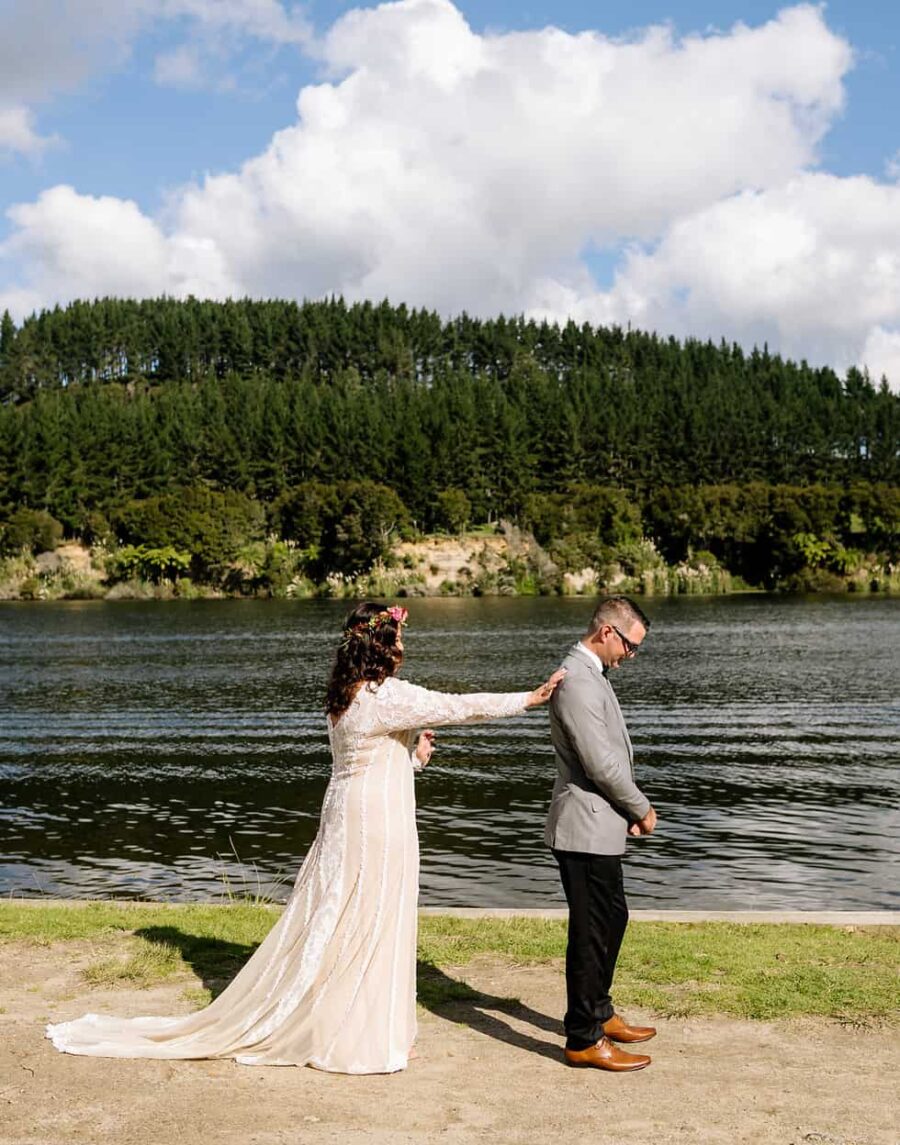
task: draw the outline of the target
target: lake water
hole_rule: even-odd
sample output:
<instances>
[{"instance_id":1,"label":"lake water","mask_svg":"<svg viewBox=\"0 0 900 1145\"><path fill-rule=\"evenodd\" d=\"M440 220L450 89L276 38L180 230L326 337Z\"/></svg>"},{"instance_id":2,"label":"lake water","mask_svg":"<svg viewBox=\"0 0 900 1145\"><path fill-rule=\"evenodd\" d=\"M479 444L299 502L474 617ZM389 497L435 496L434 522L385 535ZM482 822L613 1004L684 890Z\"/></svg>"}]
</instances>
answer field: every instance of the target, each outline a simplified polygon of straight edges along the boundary
<instances>
[{"instance_id":1,"label":"lake water","mask_svg":"<svg viewBox=\"0 0 900 1145\"><path fill-rule=\"evenodd\" d=\"M330 766L320 695L346 602L207 601L203 602L0 604L0 894L188 900L258 892L283 899L313 837ZM632 906L693 908L888 908L897 907L898 767L900 756L900 601L874 598L786 598L750 595L647 601L653 627L642 653L613 677L635 743L638 780L660 812L657 834L628 844L627 879ZM436 759L417 781L423 905L562 906L555 865L542 842L542 824L555 771L545 709L499 723L439 731ZM591 600L498 598L412 600L404 676L420 684L446 690L517 690L533 686L552 669L586 624Z\"/></svg>"}]
</instances>

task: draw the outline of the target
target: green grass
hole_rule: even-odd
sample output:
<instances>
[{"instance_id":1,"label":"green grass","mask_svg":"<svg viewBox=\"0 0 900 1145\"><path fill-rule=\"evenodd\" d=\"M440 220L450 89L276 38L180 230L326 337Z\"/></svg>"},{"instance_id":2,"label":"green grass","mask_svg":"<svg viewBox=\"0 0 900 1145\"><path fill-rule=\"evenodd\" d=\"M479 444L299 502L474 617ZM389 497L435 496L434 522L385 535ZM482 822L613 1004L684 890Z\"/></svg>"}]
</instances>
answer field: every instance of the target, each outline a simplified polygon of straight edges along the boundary
<instances>
[{"instance_id":1,"label":"green grass","mask_svg":"<svg viewBox=\"0 0 900 1145\"><path fill-rule=\"evenodd\" d=\"M275 908L253 904L206 905L108 904L98 902L83 906L41 905L22 906L12 903L0 903L0 959L4 942L19 940L44 946L69 941L89 941L99 944L105 953L80 973L90 985L145 987L190 971L203 982L202 996L207 1001L227 983L266 935L280 913Z\"/></svg>"},{"instance_id":2,"label":"green grass","mask_svg":"<svg viewBox=\"0 0 900 1145\"><path fill-rule=\"evenodd\" d=\"M755 1019L808 1016L823 1016L851 1021L877 1019L897 1020L900 1003L900 927L846 928L806 924L646 923L630 924L617 970L616 999L624 1007L637 1004L664 1016L690 1016L716 1013ZM565 923L534 919L478 920L431 917L422 920L419 957L435 966L462 965L479 955L500 955L518 964L564 957Z\"/></svg>"},{"instance_id":3,"label":"green grass","mask_svg":"<svg viewBox=\"0 0 900 1145\"><path fill-rule=\"evenodd\" d=\"M93 962L82 971L82 976L89 985L110 987L121 984L140 987L152 985L178 974L185 969L184 961L177 947L166 943L154 944L139 938L137 947L124 958L110 957Z\"/></svg>"},{"instance_id":4,"label":"green grass","mask_svg":"<svg viewBox=\"0 0 900 1145\"><path fill-rule=\"evenodd\" d=\"M70 906L54 903L29 902L28 906L5 900L0 903L0 940L29 940L39 943L102 938L146 928L176 928L186 936L243 944L260 942L280 913L279 909L261 905L239 903L224 905L130 904L97 902Z\"/></svg>"},{"instance_id":5,"label":"green grass","mask_svg":"<svg viewBox=\"0 0 900 1145\"><path fill-rule=\"evenodd\" d=\"M617 973L616 998L623 1009L635 1004L663 1016L725 1015L756 1019L819 1016L850 1022L897 1021L900 998L900 927L845 928L810 925L702 923L631 923ZM4 942L23 941L44 945L80 940L99 941L106 955L82 971L88 982L97 985L150 985L182 973L196 976L186 982L198 1004L214 996L244 962L272 925L278 912L260 905L190 906L96 904L69 907L56 905L22 906L11 902L0 904L0 959ZM471 1002L481 996L454 973L475 958L485 956L520 965L560 960L566 951L564 922L526 918L472 920L428 915L421 919L419 941L419 996L429 1009Z\"/></svg>"},{"instance_id":6,"label":"green grass","mask_svg":"<svg viewBox=\"0 0 900 1145\"><path fill-rule=\"evenodd\" d=\"M754 1019L770 1019L782 1016L823 1016L851 1021L874 1018L897 1019L900 1000L900 928L873 928L857 930L813 925L752 925L720 924L677 927L670 924L646 924L635 929L623 968L623 985L632 1001L668 1015L722 1013Z\"/></svg>"},{"instance_id":7,"label":"green grass","mask_svg":"<svg viewBox=\"0 0 900 1145\"><path fill-rule=\"evenodd\" d=\"M213 993L210 989L202 987L188 987L181 991L181 997L195 1009L201 1009L206 1007L213 999Z\"/></svg>"}]
</instances>

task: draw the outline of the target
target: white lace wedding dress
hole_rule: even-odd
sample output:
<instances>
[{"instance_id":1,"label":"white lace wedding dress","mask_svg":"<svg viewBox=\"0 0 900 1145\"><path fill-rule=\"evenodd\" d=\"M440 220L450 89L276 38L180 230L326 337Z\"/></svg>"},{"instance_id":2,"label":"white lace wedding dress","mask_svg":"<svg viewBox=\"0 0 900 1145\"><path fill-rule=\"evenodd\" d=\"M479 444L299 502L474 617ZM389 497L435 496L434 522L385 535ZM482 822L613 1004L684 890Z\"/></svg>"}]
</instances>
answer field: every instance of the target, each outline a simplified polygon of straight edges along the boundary
<instances>
[{"instance_id":1,"label":"white lace wedding dress","mask_svg":"<svg viewBox=\"0 0 900 1145\"><path fill-rule=\"evenodd\" d=\"M184 1059L232 1057L246 1065L309 1065L323 1070L354 1074L391 1072L404 1069L416 1032L415 992L418 868L412 754L415 728L472 723L523 712L529 693L456 695L434 692L391 677L379 686L364 686L330 733L333 773L324 798L318 834L300 870L285 910L258 949L222 994L206 1008L186 1017L143 1017L127 1019L94 1014L46 1028L56 1049L80 1055Z\"/></svg>"}]
</instances>

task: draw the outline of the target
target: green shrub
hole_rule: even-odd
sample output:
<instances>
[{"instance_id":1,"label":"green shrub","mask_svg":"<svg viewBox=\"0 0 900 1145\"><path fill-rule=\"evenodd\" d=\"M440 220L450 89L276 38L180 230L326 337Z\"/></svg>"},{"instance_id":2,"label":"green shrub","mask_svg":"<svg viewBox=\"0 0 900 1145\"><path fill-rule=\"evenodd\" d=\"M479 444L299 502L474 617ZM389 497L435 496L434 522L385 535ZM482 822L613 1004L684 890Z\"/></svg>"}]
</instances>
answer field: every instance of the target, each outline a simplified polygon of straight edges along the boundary
<instances>
[{"instance_id":1,"label":"green shrub","mask_svg":"<svg viewBox=\"0 0 900 1145\"><path fill-rule=\"evenodd\" d=\"M41 580L36 576L30 576L21 582L19 590L19 595L22 600L36 600L41 598L42 590Z\"/></svg>"},{"instance_id":2,"label":"green shrub","mask_svg":"<svg viewBox=\"0 0 900 1145\"><path fill-rule=\"evenodd\" d=\"M104 513L95 510L85 514L78 531L83 544L89 547L109 545L114 539L113 529L107 517Z\"/></svg>"},{"instance_id":3,"label":"green shrub","mask_svg":"<svg viewBox=\"0 0 900 1145\"><path fill-rule=\"evenodd\" d=\"M21 508L12 513L4 525L0 526L0 555L12 555L23 550L36 554L56 550L63 538L63 525L46 511Z\"/></svg>"},{"instance_id":4,"label":"green shrub","mask_svg":"<svg viewBox=\"0 0 900 1145\"><path fill-rule=\"evenodd\" d=\"M264 542L257 542L243 547L238 554L236 562L230 566L224 578L224 586L227 591L250 595L281 598L290 595L298 595L306 568L311 558L309 552L288 541L279 541L271 539Z\"/></svg>"},{"instance_id":5,"label":"green shrub","mask_svg":"<svg viewBox=\"0 0 900 1145\"><path fill-rule=\"evenodd\" d=\"M453 534L459 534L465 531L471 518L472 508L470 500L462 490L455 488L448 488L436 494L436 505L434 513L435 524L439 528L443 528Z\"/></svg>"},{"instance_id":6,"label":"green shrub","mask_svg":"<svg viewBox=\"0 0 900 1145\"><path fill-rule=\"evenodd\" d=\"M312 555L308 565L310 574L317 578L333 573L338 573L352 578L371 569L376 562L385 563L389 557L393 542L410 523L408 511L396 493L388 487L371 481L347 481L331 485L315 482L308 482L294 488L276 502L272 510L272 521L282 538L293 541Z\"/></svg>"},{"instance_id":7,"label":"green shrub","mask_svg":"<svg viewBox=\"0 0 900 1145\"><path fill-rule=\"evenodd\" d=\"M674 565L687 558L692 546L710 550L722 565L751 584L773 587L777 584L811 582L801 575L805 569L852 575L865 563L864 553L883 552L887 560L897 559L900 530L900 492L888 485L856 483L847 490L837 486L812 485L796 486L751 482L746 484L666 487L654 488L644 507L645 522L666 560ZM821 583L834 583L826 576Z\"/></svg>"},{"instance_id":8,"label":"green shrub","mask_svg":"<svg viewBox=\"0 0 900 1145\"><path fill-rule=\"evenodd\" d=\"M218 581L248 542L262 539L265 531L265 514L261 504L236 491L220 492L204 488L185 488L160 496L127 503L113 514L113 526L120 543L153 551L170 549L189 554L191 572L196 580Z\"/></svg>"},{"instance_id":9,"label":"green shrub","mask_svg":"<svg viewBox=\"0 0 900 1145\"><path fill-rule=\"evenodd\" d=\"M577 536L589 545L598 543L607 546L615 546L640 540L642 533L640 508L621 490L612 487L576 484L562 493L534 494L526 499L524 521L542 546L560 538Z\"/></svg>"},{"instance_id":10,"label":"green shrub","mask_svg":"<svg viewBox=\"0 0 900 1145\"><path fill-rule=\"evenodd\" d=\"M124 546L107 556L106 567L108 580L112 583L136 579L154 584L160 584L165 581L176 582L190 569L191 559L188 553L178 551L171 546L160 548L152 548L142 545Z\"/></svg>"}]
</instances>

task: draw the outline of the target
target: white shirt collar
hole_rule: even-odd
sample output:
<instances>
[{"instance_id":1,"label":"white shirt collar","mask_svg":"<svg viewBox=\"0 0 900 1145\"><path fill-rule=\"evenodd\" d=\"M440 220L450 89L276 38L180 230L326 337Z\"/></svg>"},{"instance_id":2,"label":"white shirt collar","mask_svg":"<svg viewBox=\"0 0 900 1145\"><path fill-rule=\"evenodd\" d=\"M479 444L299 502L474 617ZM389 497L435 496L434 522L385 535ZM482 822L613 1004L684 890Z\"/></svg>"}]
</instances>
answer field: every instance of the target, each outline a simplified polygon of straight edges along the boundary
<instances>
[{"instance_id":1,"label":"white shirt collar","mask_svg":"<svg viewBox=\"0 0 900 1145\"><path fill-rule=\"evenodd\" d=\"M592 661L604 676L606 675L606 669L603 663L597 655L582 642L580 641L575 644L575 650L579 651Z\"/></svg>"}]
</instances>

